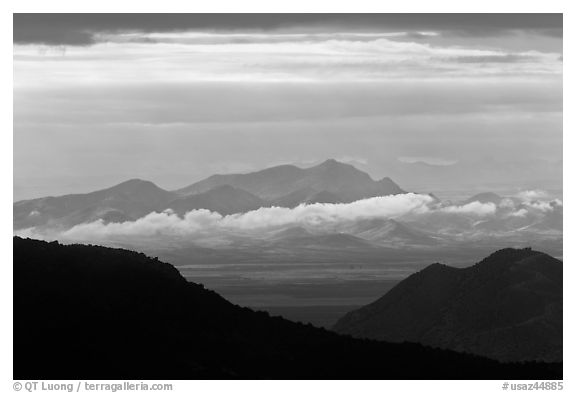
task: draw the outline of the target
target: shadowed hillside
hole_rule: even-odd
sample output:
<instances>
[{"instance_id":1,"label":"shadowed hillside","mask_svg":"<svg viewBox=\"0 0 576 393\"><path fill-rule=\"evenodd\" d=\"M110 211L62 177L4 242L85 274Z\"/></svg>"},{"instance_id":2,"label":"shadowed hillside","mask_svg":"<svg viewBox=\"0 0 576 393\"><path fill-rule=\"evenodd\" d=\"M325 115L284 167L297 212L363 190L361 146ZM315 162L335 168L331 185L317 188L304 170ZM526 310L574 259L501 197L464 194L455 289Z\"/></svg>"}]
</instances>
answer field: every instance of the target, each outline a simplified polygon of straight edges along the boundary
<instances>
[{"instance_id":1,"label":"shadowed hillside","mask_svg":"<svg viewBox=\"0 0 576 393\"><path fill-rule=\"evenodd\" d=\"M561 365L537 363L519 364L503 364L482 358L427 348L417 344L392 344L353 339L307 325L298 324L233 305L215 293L196 284L187 282L172 266L131 251L84 245L64 245L14 237L14 379L192 379L196 378L337 379L359 378L376 379L538 379L561 378Z\"/></svg>"},{"instance_id":2,"label":"shadowed hillside","mask_svg":"<svg viewBox=\"0 0 576 393\"><path fill-rule=\"evenodd\" d=\"M562 262L545 254L527 249L505 249L494 253L484 260L469 268L459 269L440 264L433 264L404 280L378 300L343 317L334 327L335 331L359 337L398 342L406 341L417 342L432 346L477 354L505 361L524 361L529 360L562 361Z\"/></svg>"}]
</instances>

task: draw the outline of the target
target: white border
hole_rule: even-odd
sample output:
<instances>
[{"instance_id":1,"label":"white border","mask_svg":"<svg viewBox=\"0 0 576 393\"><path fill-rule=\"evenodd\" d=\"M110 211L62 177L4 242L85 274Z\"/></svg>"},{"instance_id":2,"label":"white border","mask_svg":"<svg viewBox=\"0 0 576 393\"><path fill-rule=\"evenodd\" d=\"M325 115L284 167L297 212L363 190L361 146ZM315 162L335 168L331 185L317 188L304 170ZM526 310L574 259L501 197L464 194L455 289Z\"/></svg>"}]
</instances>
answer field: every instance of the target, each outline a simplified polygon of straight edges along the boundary
<instances>
[{"instance_id":1,"label":"white border","mask_svg":"<svg viewBox=\"0 0 576 393\"><path fill-rule=\"evenodd\" d=\"M380 0L329 1L291 0L280 3L262 0L239 0L195 2L181 0L144 3L139 1L102 0L90 3L70 0L43 1L37 0L17 1L11 0L8 5L4 5L1 13L3 60L0 64L2 68L2 112L1 153L2 183L0 218L2 233L0 240L2 255L1 293L2 317L1 330L2 349L0 390L13 392L12 367L12 223L11 211L13 182L12 93L13 76L12 61L12 12L228 12L232 13L291 12L322 12L345 13L374 12L416 12L420 13L463 12L564 12L564 62L569 65L564 69L564 97L566 110L564 114L564 147L564 262L564 350L565 390L572 391L574 380L568 370L575 370L574 359L574 350L576 326L574 315L574 277L575 279L573 234L574 210L574 179L575 160L571 154L575 146L573 133L574 123L574 84L572 68L575 43L573 27L576 23L569 1L552 0L533 2L486 0L474 3L451 0L388 2ZM172 381L175 387L174 391L200 391L204 393L237 391L269 393L272 389L277 393L293 393L295 389L327 389L331 392L346 392L362 390L390 391L401 391L488 392L502 391L502 381L286 381L282 382L268 381L245 382L223 381Z\"/></svg>"}]
</instances>

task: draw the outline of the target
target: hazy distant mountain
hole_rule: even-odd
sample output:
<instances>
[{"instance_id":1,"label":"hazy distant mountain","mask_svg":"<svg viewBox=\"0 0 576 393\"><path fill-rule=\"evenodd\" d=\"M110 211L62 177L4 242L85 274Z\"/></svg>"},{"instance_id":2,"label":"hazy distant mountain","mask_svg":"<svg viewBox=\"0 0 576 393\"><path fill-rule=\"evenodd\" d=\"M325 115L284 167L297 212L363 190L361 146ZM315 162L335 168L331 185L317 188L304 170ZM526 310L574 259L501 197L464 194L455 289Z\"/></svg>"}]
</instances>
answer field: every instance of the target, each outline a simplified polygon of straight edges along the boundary
<instances>
[{"instance_id":1,"label":"hazy distant mountain","mask_svg":"<svg viewBox=\"0 0 576 393\"><path fill-rule=\"evenodd\" d=\"M309 231L302 227L288 227L290 228L282 229L273 233L267 238L270 240L278 240L301 237L310 236L311 234Z\"/></svg>"},{"instance_id":2,"label":"hazy distant mountain","mask_svg":"<svg viewBox=\"0 0 576 393\"><path fill-rule=\"evenodd\" d=\"M302 248L353 249L370 249L380 246L421 245L434 245L439 241L431 234L412 228L408 225L392 219L376 218L347 221L334 224L327 223L321 227L319 233L318 228L310 230L300 226L283 229L271 234L265 239L273 242L273 246L290 246L295 250Z\"/></svg>"},{"instance_id":3,"label":"hazy distant mountain","mask_svg":"<svg viewBox=\"0 0 576 393\"><path fill-rule=\"evenodd\" d=\"M14 237L14 379L329 379L562 379L562 364L503 364L485 358L428 348L418 344L398 344L354 339L308 325L292 322L231 304L216 293L184 279L173 266L131 251L84 245L64 245Z\"/></svg>"},{"instance_id":4,"label":"hazy distant mountain","mask_svg":"<svg viewBox=\"0 0 576 393\"><path fill-rule=\"evenodd\" d=\"M562 262L545 254L527 249L505 249L494 253L476 265L467 268L459 269L440 264L434 264L405 279L382 297L373 303L346 315L334 327L335 331L363 338L369 338L395 342L417 342L432 346L477 354L505 361L539 360L562 361Z\"/></svg>"},{"instance_id":5,"label":"hazy distant mountain","mask_svg":"<svg viewBox=\"0 0 576 393\"><path fill-rule=\"evenodd\" d=\"M192 210L205 209L225 215L250 211L267 205L267 203L260 198L246 191L235 188L229 185L222 185L209 190L203 193L191 195L174 200L165 207L171 209L180 216Z\"/></svg>"},{"instance_id":6,"label":"hazy distant mountain","mask_svg":"<svg viewBox=\"0 0 576 393\"><path fill-rule=\"evenodd\" d=\"M436 239L428 233L410 227L409 224L402 223L392 219L386 219L376 218L374 219L360 220L355 222L350 226L346 230L358 237L373 242L381 243L384 242L400 242L410 244L423 244L430 245L436 243Z\"/></svg>"},{"instance_id":7,"label":"hazy distant mountain","mask_svg":"<svg viewBox=\"0 0 576 393\"><path fill-rule=\"evenodd\" d=\"M275 242L274 246L290 247L295 249L306 248L322 248L327 250L348 249L365 249L373 247L373 246L370 242L350 234L338 233L334 233L332 234L318 234L314 235L310 234L301 236L285 236L281 239Z\"/></svg>"},{"instance_id":8,"label":"hazy distant mountain","mask_svg":"<svg viewBox=\"0 0 576 393\"><path fill-rule=\"evenodd\" d=\"M51 225L61 227L70 227L81 223L94 221L100 219L109 222L119 222L137 219L153 211L160 209L178 196L160 188L151 182L138 179L133 179L107 189L84 194L74 194L55 197L50 197L21 201L14 203L13 208L14 219L13 224L14 229L20 229L35 226Z\"/></svg>"},{"instance_id":9,"label":"hazy distant mountain","mask_svg":"<svg viewBox=\"0 0 576 393\"><path fill-rule=\"evenodd\" d=\"M307 204L320 203L342 203L343 201L335 194L328 191L319 191L310 186L308 186L290 193L279 198L273 199L270 203L271 206L275 206L293 208L303 203Z\"/></svg>"},{"instance_id":10,"label":"hazy distant mountain","mask_svg":"<svg viewBox=\"0 0 576 393\"><path fill-rule=\"evenodd\" d=\"M316 166L304 169L289 165L284 165L266 169L261 171L245 174L215 175L176 191L179 195L189 195L201 193L217 186L227 184L247 191L264 199L272 201L279 200L282 206L292 206L312 200L319 202L328 202L332 201L347 202L372 197L403 193L402 189L389 178L385 178L379 181L375 181L367 174L350 165L330 159ZM325 192L323 195L315 193Z\"/></svg>"},{"instance_id":11,"label":"hazy distant mountain","mask_svg":"<svg viewBox=\"0 0 576 393\"><path fill-rule=\"evenodd\" d=\"M482 189L493 189L494 185L504 185L511 188L542 188L547 189L562 188L563 161L559 160L553 162L531 158L515 161L505 161L493 159L465 160L449 165L434 165L423 162L415 162L409 163L389 160L377 164L373 163L370 168L373 172L387 174L403 184L414 188L423 187L428 189L435 188L439 190L471 188Z\"/></svg>"},{"instance_id":12,"label":"hazy distant mountain","mask_svg":"<svg viewBox=\"0 0 576 393\"><path fill-rule=\"evenodd\" d=\"M463 205L475 202L484 203L482 204L488 203L492 203L496 205L497 205L501 202L503 198L497 194L492 192L483 192L485 193L480 193L473 196L462 202Z\"/></svg>"},{"instance_id":13,"label":"hazy distant mountain","mask_svg":"<svg viewBox=\"0 0 576 393\"><path fill-rule=\"evenodd\" d=\"M133 179L110 188L85 194L75 194L16 202L13 206L14 212L13 228L17 230L26 228L47 226L64 228L101 219L105 222L123 222L137 219L155 211L162 211L169 208L181 215L195 209L207 209L224 215L243 212L269 206L294 207L300 204L327 203L343 203L370 197L404 193L389 177L378 181L372 180L369 175L349 165L332 160L328 160L312 168L304 169L288 165L279 166L248 174L226 175L215 175L176 192L170 192L160 188L148 181Z\"/></svg>"}]
</instances>

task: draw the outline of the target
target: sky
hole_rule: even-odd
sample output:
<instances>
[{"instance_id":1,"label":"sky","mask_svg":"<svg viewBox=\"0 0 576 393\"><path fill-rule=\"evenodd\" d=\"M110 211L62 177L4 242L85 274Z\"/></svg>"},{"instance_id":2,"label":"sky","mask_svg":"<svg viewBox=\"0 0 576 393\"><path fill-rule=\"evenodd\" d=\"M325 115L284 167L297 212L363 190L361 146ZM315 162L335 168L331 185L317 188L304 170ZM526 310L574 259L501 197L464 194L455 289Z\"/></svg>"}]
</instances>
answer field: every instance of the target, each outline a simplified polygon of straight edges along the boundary
<instances>
[{"instance_id":1,"label":"sky","mask_svg":"<svg viewBox=\"0 0 576 393\"><path fill-rule=\"evenodd\" d=\"M419 180L401 167L414 163L437 167L457 167L469 172L489 161L491 170L483 172L483 181L490 182L490 171L507 173L505 168L529 168L531 173L549 173L539 168L562 162L562 15L555 14L98 14L14 14L14 200L95 190L132 178L148 179L167 189L180 188L215 173L247 172L285 163L307 166L331 158L352 163L376 177L396 174L401 185ZM519 171L509 169L511 183Z\"/></svg>"}]
</instances>

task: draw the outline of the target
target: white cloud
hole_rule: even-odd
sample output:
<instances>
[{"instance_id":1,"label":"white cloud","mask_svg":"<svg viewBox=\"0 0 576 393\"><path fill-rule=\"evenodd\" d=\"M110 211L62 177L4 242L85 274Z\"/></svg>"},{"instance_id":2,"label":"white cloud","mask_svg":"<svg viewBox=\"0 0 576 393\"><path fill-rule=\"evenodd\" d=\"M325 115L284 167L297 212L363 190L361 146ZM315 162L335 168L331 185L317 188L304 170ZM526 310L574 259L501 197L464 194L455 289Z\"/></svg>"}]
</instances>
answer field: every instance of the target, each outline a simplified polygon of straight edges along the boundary
<instances>
[{"instance_id":1,"label":"white cloud","mask_svg":"<svg viewBox=\"0 0 576 393\"><path fill-rule=\"evenodd\" d=\"M525 190L527 191L522 191L516 194L516 197L522 200L523 201L527 201L527 202L535 200L547 198L549 196L547 192L542 190Z\"/></svg>"},{"instance_id":2,"label":"white cloud","mask_svg":"<svg viewBox=\"0 0 576 393\"><path fill-rule=\"evenodd\" d=\"M448 213L461 214L471 214L479 216L483 216L490 215L496 213L497 208L494 203L483 203L475 201L468 204L460 206L449 206L439 209L439 211Z\"/></svg>"},{"instance_id":3,"label":"white cloud","mask_svg":"<svg viewBox=\"0 0 576 393\"><path fill-rule=\"evenodd\" d=\"M110 223L106 224L100 221L79 225L59 234L60 238L69 240L107 238L121 236L187 236L197 234L204 235L208 232L231 231L246 231L294 225L319 226L340 221L377 217L382 218L394 218L412 212L423 212L428 210L427 205L434 200L429 196L417 194L403 194L392 196L370 198L346 204L329 204L320 203L308 205L301 205L291 209L279 207L262 208L245 213L225 216L206 210L195 210L188 212L182 219L169 211L158 213L152 213L134 222L116 223Z\"/></svg>"},{"instance_id":4,"label":"white cloud","mask_svg":"<svg viewBox=\"0 0 576 393\"><path fill-rule=\"evenodd\" d=\"M533 51L517 52L493 49L477 49L472 47L432 45L428 43L406 40L406 33L401 32L385 34L220 34L183 32L179 33L126 34L105 37L105 41L89 47L71 47L63 51L48 51L38 45L16 45L14 49L15 71L15 85L40 87L49 84L65 85L81 83L87 84L143 82L161 81L166 82L194 82L217 81L267 82L372 81L380 80L497 77L512 79L535 75L562 76L562 62L558 60L558 54ZM405 37L397 42L396 37Z\"/></svg>"},{"instance_id":5,"label":"white cloud","mask_svg":"<svg viewBox=\"0 0 576 393\"><path fill-rule=\"evenodd\" d=\"M516 211L510 213L510 216L515 217L526 217L528 214L528 210L524 209L520 209Z\"/></svg>"},{"instance_id":6,"label":"white cloud","mask_svg":"<svg viewBox=\"0 0 576 393\"><path fill-rule=\"evenodd\" d=\"M523 204L531 209L544 213L550 212L557 208L562 207L562 201L556 199L552 201L534 200L527 202Z\"/></svg>"},{"instance_id":7,"label":"white cloud","mask_svg":"<svg viewBox=\"0 0 576 393\"><path fill-rule=\"evenodd\" d=\"M100 220L91 223L81 224L63 232L55 233L51 231L30 229L17 232L16 235L68 241L105 241L109 240L153 238L160 239L185 239L196 240L209 237L216 239L230 233L238 233L250 235L253 231L260 232L282 227L301 226L320 230L333 227L340 223L375 218L391 218L396 219L406 216L417 217L421 215L446 214L451 215L468 215L478 217L492 215L497 207L492 203L484 204L475 202L462 206L440 206L428 195L410 193L397 195L371 198L344 204L319 203L308 205L303 204L293 208L273 207L260 209L244 213L225 216L206 210L192 210L181 218L169 210L159 213L152 213L133 222L113 223L105 223Z\"/></svg>"}]
</instances>

